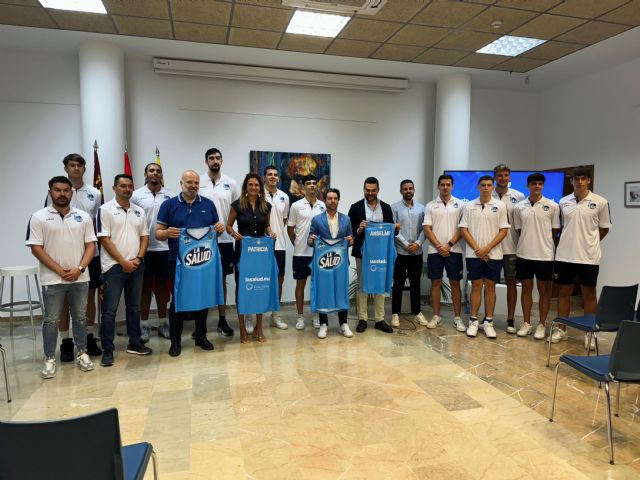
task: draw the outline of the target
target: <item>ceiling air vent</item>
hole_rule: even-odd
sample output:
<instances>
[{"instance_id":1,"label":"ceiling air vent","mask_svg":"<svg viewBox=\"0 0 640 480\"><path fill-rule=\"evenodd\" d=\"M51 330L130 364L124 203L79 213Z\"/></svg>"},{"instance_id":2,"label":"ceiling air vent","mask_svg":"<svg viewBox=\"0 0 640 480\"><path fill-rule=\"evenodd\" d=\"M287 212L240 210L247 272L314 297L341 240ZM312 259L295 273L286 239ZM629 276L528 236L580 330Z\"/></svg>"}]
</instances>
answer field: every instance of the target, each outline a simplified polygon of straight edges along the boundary
<instances>
[{"instance_id":1,"label":"ceiling air vent","mask_svg":"<svg viewBox=\"0 0 640 480\"><path fill-rule=\"evenodd\" d=\"M305 9L345 14L349 15L360 14L373 16L377 14L387 2L387 0L282 0L282 4L286 6Z\"/></svg>"}]
</instances>

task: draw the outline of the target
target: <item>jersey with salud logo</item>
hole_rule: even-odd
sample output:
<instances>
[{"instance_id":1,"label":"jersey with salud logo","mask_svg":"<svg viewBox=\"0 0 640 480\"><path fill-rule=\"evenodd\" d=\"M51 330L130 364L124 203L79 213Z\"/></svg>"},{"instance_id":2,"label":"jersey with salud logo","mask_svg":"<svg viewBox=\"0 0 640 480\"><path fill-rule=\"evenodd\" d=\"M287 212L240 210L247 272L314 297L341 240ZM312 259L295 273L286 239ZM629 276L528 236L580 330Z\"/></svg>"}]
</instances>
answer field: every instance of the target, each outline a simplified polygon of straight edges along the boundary
<instances>
[{"instance_id":1,"label":"jersey with salud logo","mask_svg":"<svg viewBox=\"0 0 640 480\"><path fill-rule=\"evenodd\" d=\"M554 261L554 246L552 229L560 229L559 206L552 200L542 197L532 205L531 201L527 198L516 205L513 211L513 229L520 230L520 234L517 249L517 257L525 259L539 261Z\"/></svg>"},{"instance_id":2,"label":"jersey with salud logo","mask_svg":"<svg viewBox=\"0 0 640 480\"><path fill-rule=\"evenodd\" d=\"M391 290L393 275L393 268L397 253L395 248L394 239L395 225L390 223L381 223L369 222L364 233L364 242L362 250L362 291L369 294L380 294L387 293Z\"/></svg>"},{"instance_id":3,"label":"jersey with salud logo","mask_svg":"<svg viewBox=\"0 0 640 480\"><path fill-rule=\"evenodd\" d=\"M218 247L216 243L217 239L217 234L211 226L199 228L182 228L179 236L174 286L174 296L175 308L176 312L191 311L197 311L211 308L224 303L222 270Z\"/></svg>"},{"instance_id":4,"label":"jersey with salud logo","mask_svg":"<svg viewBox=\"0 0 640 480\"><path fill-rule=\"evenodd\" d=\"M479 247L483 247L489 244L496 236L502 228L510 228L507 215L505 204L499 200L493 198L483 205L479 197L464 205L459 227L467 228L469 233L473 238ZM489 259L494 260L503 260L502 243L500 243L489 252ZM466 258L477 258L473 248L467 243L465 254Z\"/></svg>"},{"instance_id":5,"label":"jersey with salud logo","mask_svg":"<svg viewBox=\"0 0 640 480\"><path fill-rule=\"evenodd\" d=\"M277 189L275 194L272 194L265 188L265 200L272 205L270 216L270 229L276 234L275 251L286 250L286 242L287 234L285 225L289 215L290 200L288 195L281 190Z\"/></svg>"},{"instance_id":6,"label":"jersey with salud logo","mask_svg":"<svg viewBox=\"0 0 640 480\"><path fill-rule=\"evenodd\" d=\"M574 194L563 197L559 204L562 229L561 235L556 253L556 260L571 263L599 265L601 254L599 228L608 229L612 226L608 200L590 191L579 203Z\"/></svg>"},{"instance_id":7,"label":"jersey with salud logo","mask_svg":"<svg viewBox=\"0 0 640 480\"><path fill-rule=\"evenodd\" d=\"M330 240L317 238L314 243L314 253L311 265L311 285L310 296L311 308L312 312L329 313L349 309L348 291L349 287L349 270L348 251L349 243L346 239Z\"/></svg>"},{"instance_id":8,"label":"jersey with salud logo","mask_svg":"<svg viewBox=\"0 0 640 480\"><path fill-rule=\"evenodd\" d=\"M156 193L152 192L146 185L133 192L130 202L142 208L145 212L147 219L149 230L149 241L148 252L161 251L167 251L169 248L167 240L161 241L156 238L156 227L158 212L162 203L176 195L163 187Z\"/></svg>"},{"instance_id":9,"label":"jersey with salud logo","mask_svg":"<svg viewBox=\"0 0 640 480\"><path fill-rule=\"evenodd\" d=\"M269 237L258 237L244 236L241 242L241 254L238 268L239 274L238 297L238 314L261 314L267 311L276 311L280 310L278 295L278 270L274 252L274 240Z\"/></svg>"},{"instance_id":10,"label":"jersey with salud logo","mask_svg":"<svg viewBox=\"0 0 640 480\"><path fill-rule=\"evenodd\" d=\"M516 204L525 199L525 195L519 191L509 188L502 196L494 189L492 193L492 197L497 200L501 200L505 204L507 215L507 220L510 225L513 225L513 211ZM510 228L501 245L503 255L511 255L516 254L518 239L518 233L515 228Z\"/></svg>"},{"instance_id":11,"label":"jersey with salud logo","mask_svg":"<svg viewBox=\"0 0 640 480\"><path fill-rule=\"evenodd\" d=\"M441 244L446 244L455 236L459 229L458 225L462 216L463 202L457 198L452 196L446 204L439 196L427 204L425 208L425 215L423 225L431 226L434 235ZM450 250L451 253L463 253L460 240ZM427 254L438 254L437 249L428 241Z\"/></svg>"},{"instance_id":12,"label":"jersey with salud logo","mask_svg":"<svg viewBox=\"0 0 640 480\"><path fill-rule=\"evenodd\" d=\"M42 246L45 252L59 265L64 269L70 270L79 266L85 251L85 244L96 241L92 220L86 212L72 207L66 215L61 214L54 207L50 206L33 213L29 221L25 245L29 246L38 245ZM89 274L88 269L77 278L76 282L70 282L63 279L57 273L40 263L39 268L40 281L43 286L58 284L63 284L89 281Z\"/></svg>"},{"instance_id":13,"label":"jersey with salud logo","mask_svg":"<svg viewBox=\"0 0 640 480\"><path fill-rule=\"evenodd\" d=\"M296 234L293 256L313 257L313 249L308 243L308 237L312 218L317 215L326 212L326 207L323 201L317 200L312 206L306 198L302 198L291 205L288 222L288 226L295 228L295 236Z\"/></svg>"},{"instance_id":14,"label":"jersey with salud logo","mask_svg":"<svg viewBox=\"0 0 640 480\"><path fill-rule=\"evenodd\" d=\"M232 203L240 197L240 193L236 181L227 175L222 174L219 180L215 183L206 172L200 175L199 194L213 201L215 205L220 222L226 225ZM233 239L230 234L225 231L219 236L218 243L233 243Z\"/></svg>"}]
</instances>

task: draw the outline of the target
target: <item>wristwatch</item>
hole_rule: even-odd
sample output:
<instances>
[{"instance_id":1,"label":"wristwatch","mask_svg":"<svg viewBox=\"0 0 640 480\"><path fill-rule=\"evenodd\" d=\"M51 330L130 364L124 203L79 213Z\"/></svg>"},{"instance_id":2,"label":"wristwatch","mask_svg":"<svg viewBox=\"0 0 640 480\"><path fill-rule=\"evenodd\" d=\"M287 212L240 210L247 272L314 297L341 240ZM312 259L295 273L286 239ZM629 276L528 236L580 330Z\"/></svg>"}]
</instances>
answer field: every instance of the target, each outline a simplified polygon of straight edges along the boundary
<instances>
[{"instance_id":1,"label":"wristwatch","mask_svg":"<svg viewBox=\"0 0 640 480\"><path fill-rule=\"evenodd\" d=\"M450 241L449 240L448 244L451 248L452 247L455 245Z\"/></svg>"},{"instance_id":2,"label":"wristwatch","mask_svg":"<svg viewBox=\"0 0 640 480\"><path fill-rule=\"evenodd\" d=\"M84 267L80 265L77 267L81 273L84 273L86 271L86 267Z\"/></svg>"},{"instance_id":3,"label":"wristwatch","mask_svg":"<svg viewBox=\"0 0 640 480\"><path fill-rule=\"evenodd\" d=\"M135 257L139 260L140 260L141 263L144 263L144 258L140 256Z\"/></svg>"}]
</instances>

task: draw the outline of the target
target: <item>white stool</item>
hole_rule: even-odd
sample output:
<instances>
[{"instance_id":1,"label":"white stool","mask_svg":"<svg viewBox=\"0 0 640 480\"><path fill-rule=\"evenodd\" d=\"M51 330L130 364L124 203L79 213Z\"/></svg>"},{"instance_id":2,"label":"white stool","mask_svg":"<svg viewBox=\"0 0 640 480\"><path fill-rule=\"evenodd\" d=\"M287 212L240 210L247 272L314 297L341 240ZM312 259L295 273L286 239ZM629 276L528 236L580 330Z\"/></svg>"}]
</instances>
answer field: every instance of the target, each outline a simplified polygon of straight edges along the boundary
<instances>
[{"instance_id":1,"label":"white stool","mask_svg":"<svg viewBox=\"0 0 640 480\"><path fill-rule=\"evenodd\" d=\"M7 402L10 403L12 399L11 398L8 375L7 363L5 350L3 348L1 344L0 345L0 353L2 360L5 379L5 383L7 395Z\"/></svg>"},{"instance_id":2,"label":"white stool","mask_svg":"<svg viewBox=\"0 0 640 480\"><path fill-rule=\"evenodd\" d=\"M10 313L10 335L13 336L13 313L18 312L29 311L34 341L36 338L33 310L40 309L43 314L43 304L40 286L38 276L38 269L34 266L16 266L14 267L0 267L0 312L6 312ZM14 277L21 277L25 277L27 290L27 300L23 301L14 301ZM5 278L10 278L10 297L8 303L3 303L3 298ZM29 276L32 275L34 279L39 301L32 300L31 293L31 289Z\"/></svg>"}]
</instances>

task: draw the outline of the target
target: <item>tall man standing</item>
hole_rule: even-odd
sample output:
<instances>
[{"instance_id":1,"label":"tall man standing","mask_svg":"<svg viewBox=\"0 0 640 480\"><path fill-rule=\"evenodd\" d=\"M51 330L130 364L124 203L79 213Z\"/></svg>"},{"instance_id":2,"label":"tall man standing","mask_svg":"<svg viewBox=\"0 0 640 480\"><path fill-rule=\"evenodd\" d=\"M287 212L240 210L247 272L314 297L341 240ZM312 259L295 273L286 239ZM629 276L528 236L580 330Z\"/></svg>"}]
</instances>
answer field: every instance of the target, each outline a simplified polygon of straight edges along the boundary
<instances>
[{"instance_id":1,"label":"tall man standing","mask_svg":"<svg viewBox=\"0 0 640 480\"><path fill-rule=\"evenodd\" d=\"M308 243L308 237L312 218L317 215L326 212L325 203L317 199L317 178L311 174L303 177L303 181L305 196L292 204L289 214L287 231L291 242L294 246L292 267L293 271L293 277L296 281L295 297L296 301L297 315L296 329L301 330L305 329L304 304L304 293L307 280L311 273L310 263L313 257L313 249ZM319 320L314 317L313 324L314 328L320 328Z\"/></svg>"},{"instance_id":2,"label":"tall man standing","mask_svg":"<svg viewBox=\"0 0 640 480\"><path fill-rule=\"evenodd\" d=\"M357 299L359 320L356 329L358 333L364 332L367 328L368 315L367 306L368 294L362 291L362 248L364 240L365 229L370 222L394 223L393 213L390 205L378 199L379 187L379 180L374 177L367 177L364 182L364 199L351 205L348 215L351 221L352 231L356 233L351 255L356 258L358 285ZM375 328L386 333L393 333L393 328L384 321L384 294L374 294L374 308Z\"/></svg>"},{"instance_id":3,"label":"tall man standing","mask_svg":"<svg viewBox=\"0 0 640 480\"><path fill-rule=\"evenodd\" d=\"M83 179L86 169L86 161L81 155L73 153L66 156L63 160L64 169L72 185L72 196L70 206L86 212L90 217L94 227L98 211L102 203L102 194L98 189L90 185L85 184ZM87 345L87 353L91 356L97 356L102 354L94 337L94 327L96 315L96 290L100 285L100 265L99 250L95 248L93 258L87 267L89 274L86 315ZM74 345L73 340L69 335L69 303L65 300L59 322L59 330L62 341L60 348L60 362L74 362ZM47 205L52 205L51 196L47 197Z\"/></svg>"},{"instance_id":4,"label":"tall man standing","mask_svg":"<svg viewBox=\"0 0 640 480\"><path fill-rule=\"evenodd\" d=\"M49 182L49 194L52 204L36 212L31 216L27 232L26 245L30 246L32 254L40 261L39 265L44 311L42 332L45 358L41 377L52 378L56 375L56 365L55 354L60 316L65 296L68 300L73 324L73 333L76 339L77 351L76 362L82 371L92 370L94 366L86 352L86 313L89 278L87 267L93 258L96 239L92 220L87 213L70 205L73 193L71 180L62 176L52 178Z\"/></svg>"},{"instance_id":5,"label":"tall man standing","mask_svg":"<svg viewBox=\"0 0 640 480\"><path fill-rule=\"evenodd\" d=\"M126 322L129 341L126 351L131 354L148 355L153 351L141 342L140 319L140 306L144 267L144 258L149 242L149 231L144 209L130 203L133 190L133 178L127 174L115 175L113 189L115 198L101 206L97 218L97 235L102 247L101 252L101 265L104 282L104 297L101 330L101 340L103 351L101 366L110 367L114 362L115 319L120 299L124 290L126 312Z\"/></svg>"},{"instance_id":6,"label":"tall man standing","mask_svg":"<svg viewBox=\"0 0 640 480\"><path fill-rule=\"evenodd\" d=\"M275 247L275 255L278 268L279 302L281 301L285 270L286 250L286 224L289 213L290 201L288 195L278 188L279 176L279 172L277 166L270 165L265 168L264 176L265 188L265 200L272 205L269 222L271 230L276 236ZM275 311L271 313L271 319L270 324L276 328L285 330L289 327L282 319L279 312Z\"/></svg>"},{"instance_id":7,"label":"tall man standing","mask_svg":"<svg viewBox=\"0 0 640 480\"><path fill-rule=\"evenodd\" d=\"M425 239L422 227L424 219L425 209L423 205L413 200L415 189L413 181L405 178L400 184L400 192L403 199L391 205L394 222L400 225L400 230L394 239L397 255L395 262L392 292L392 314L391 327L400 327L399 316L401 312L402 297L405 281L408 275L410 286L410 294L411 312L414 317L414 321L422 325L427 325L427 321L420 310L420 283L422 271L423 257L422 245Z\"/></svg>"},{"instance_id":8,"label":"tall man standing","mask_svg":"<svg viewBox=\"0 0 640 480\"><path fill-rule=\"evenodd\" d=\"M559 207L554 201L543 197L542 192L546 178L542 173L533 173L527 177L527 184L530 192L528 198L518 203L513 211L514 223L512 227L518 231L519 237L517 248L517 255L516 272L517 278L522 284L522 290L521 299L524 322L516 334L520 337L526 337L531 331L531 319L533 280L535 275L539 297L539 321L534 334L534 339L541 340L545 338L545 324L550 306L554 254L555 246L554 242L560 230Z\"/></svg>"},{"instance_id":9,"label":"tall man standing","mask_svg":"<svg viewBox=\"0 0 640 480\"><path fill-rule=\"evenodd\" d=\"M454 323L458 331L463 332L467 330L461 318L461 293L460 282L463 276L463 269L462 248L460 244L461 234L458 226L462 215L463 205L462 201L452 196L454 181L452 175L442 174L438 179L439 196L427 204L425 211L424 224L424 232L430 243L427 252L428 277L431 281L431 295L433 316L427 324L427 328L435 328L441 324L440 309L440 300L443 275L445 268L451 289L454 314Z\"/></svg>"},{"instance_id":10,"label":"tall man standing","mask_svg":"<svg viewBox=\"0 0 640 480\"><path fill-rule=\"evenodd\" d=\"M510 227L504 203L492 197L493 186L493 178L489 175L480 177L477 185L481 196L466 204L463 209L463 214L459 225L461 234L467 243L466 252L467 278L472 282L470 319L466 334L470 337L476 337L479 325L477 316L481 302L482 291L484 285L484 304L485 308L484 331L487 338L496 339L496 333L493 324L493 316L496 298L495 285L499 282L503 259L501 243L507 234Z\"/></svg>"},{"instance_id":11,"label":"tall man standing","mask_svg":"<svg viewBox=\"0 0 640 480\"><path fill-rule=\"evenodd\" d=\"M597 309L596 289L601 253L600 243L612 227L609 204L606 199L590 191L591 175L588 168L581 166L573 169L570 180L573 187L573 193L562 198L559 204L562 229L556 255L554 270L554 279L559 286L558 317L567 317L570 313L570 301L576 277L580 277L580 284L583 296L584 313L595 313ZM563 329L555 329L550 338L553 344L567 338ZM592 345L587 345L588 338L585 334L585 347L596 348Z\"/></svg>"},{"instance_id":12,"label":"tall man standing","mask_svg":"<svg viewBox=\"0 0 640 480\"><path fill-rule=\"evenodd\" d=\"M145 166L144 175L145 185L134 192L131 198L131 203L140 207L145 211L149 230L149 245L144 260L145 264L141 303L141 340L146 343L149 339L151 329L148 320L152 295L152 291L155 286L155 296L159 321L158 328L159 334L166 338L170 338L167 316L167 306L169 299L169 280L168 243L157 239L155 232L158 212L161 204L176 195L164 188L162 168L159 164L150 163Z\"/></svg>"},{"instance_id":13,"label":"tall man standing","mask_svg":"<svg viewBox=\"0 0 640 480\"><path fill-rule=\"evenodd\" d=\"M200 189L200 196L206 197L214 203L221 225L226 225L232 203L239 198L240 194L236 181L221 172L223 160L220 150L216 148L209 148L205 154L205 162L208 168L207 172L200 175L199 185ZM224 230L218 237L218 246L222 264L223 274L224 304L218 306L219 318L217 331L225 336L233 336L234 332L226 320L226 299L227 295L226 280L227 275L233 274L234 257L233 238Z\"/></svg>"},{"instance_id":14,"label":"tall man standing","mask_svg":"<svg viewBox=\"0 0 640 480\"><path fill-rule=\"evenodd\" d=\"M509 232L501 244L503 256L503 268L507 291L507 309L508 315L506 332L510 334L516 334L514 319L517 300L516 273L516 252L518 241L518 233L514 228L510 228ZM524 194L514 189L509 188L511 171L509 167L501 163L494 168L494 174L495 188L492 194L493 197L502 201L506 206L508 222L513 226L513 210L516 204L525 198Z\"/></svg>"}]
</instances>

